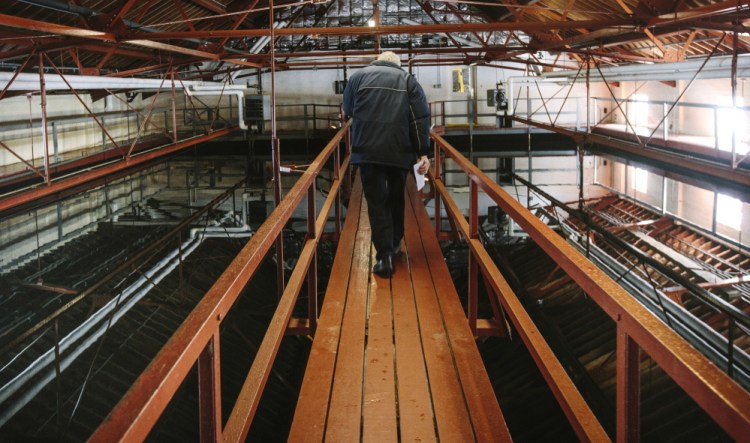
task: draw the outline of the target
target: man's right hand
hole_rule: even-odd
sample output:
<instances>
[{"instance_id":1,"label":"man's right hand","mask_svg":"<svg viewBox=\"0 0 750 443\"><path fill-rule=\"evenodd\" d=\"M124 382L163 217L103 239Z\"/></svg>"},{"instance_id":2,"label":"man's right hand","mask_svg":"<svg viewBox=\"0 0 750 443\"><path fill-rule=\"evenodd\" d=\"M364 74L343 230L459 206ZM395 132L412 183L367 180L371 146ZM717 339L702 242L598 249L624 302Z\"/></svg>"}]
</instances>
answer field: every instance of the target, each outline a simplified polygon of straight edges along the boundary
<instances>
[{"instance_id":1,"label":"man's right hand","mask_svg":"<svg viewBox=\"0 0 750 443\"><path fill-rule=\"evenodd\" d=\"M429 169L430 165L430 162L427 156L423 156L420 158L421 164L418 170L419 174L426 174Z\"/></svg>"}]
</instances>

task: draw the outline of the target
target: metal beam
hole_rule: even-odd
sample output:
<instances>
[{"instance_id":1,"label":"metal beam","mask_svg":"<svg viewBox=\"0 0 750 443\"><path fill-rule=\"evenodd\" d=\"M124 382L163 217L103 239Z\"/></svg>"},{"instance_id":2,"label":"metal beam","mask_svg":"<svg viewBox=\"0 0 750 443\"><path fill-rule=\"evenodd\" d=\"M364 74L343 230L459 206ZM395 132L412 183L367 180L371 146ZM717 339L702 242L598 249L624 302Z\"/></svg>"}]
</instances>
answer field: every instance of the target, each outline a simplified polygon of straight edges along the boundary
<instances>
[{"instance_id":1,"label":"metal beam","mask_svg":"<svg viewBox=\"0 0 750 443\"><path fill-rule=\"evenodd\" d=\"M603 271L579 252L561 236L530 212L500 186L487 177L477 166L469 162L459 152L433 131L431 137L469 176L507 214L530 236L532 240L554 260L616 323L618 328L625 333L642 349L733 438L741 440L750 434L750 394L635 299Z\"/></svg>"},{"instance_id":2,"label":"metal beam","mask_svg":"<svg viewBox=\"0 0 750 443\"><path fill-rule=\"evenodd\" d=\"M395 34L418 34L464 32L521 31L530 32L553 29L590 28L600 28L624 26L642 26L644 21L632 18L621 18L623 19L598 20L531 22L475 23L438 24L430 25L404 25L365 27L284 28L274 30L274 34L278 36L288 36L313 34L322 35L372 35ZM215 38L226 37L233 38L267 36L271 34L271 29L244 29L240 30L203 30L195 32L170 32L136 33L121 40L125 41L141 39L158 40L201 38Z\"/></svg>"}]
</instances>

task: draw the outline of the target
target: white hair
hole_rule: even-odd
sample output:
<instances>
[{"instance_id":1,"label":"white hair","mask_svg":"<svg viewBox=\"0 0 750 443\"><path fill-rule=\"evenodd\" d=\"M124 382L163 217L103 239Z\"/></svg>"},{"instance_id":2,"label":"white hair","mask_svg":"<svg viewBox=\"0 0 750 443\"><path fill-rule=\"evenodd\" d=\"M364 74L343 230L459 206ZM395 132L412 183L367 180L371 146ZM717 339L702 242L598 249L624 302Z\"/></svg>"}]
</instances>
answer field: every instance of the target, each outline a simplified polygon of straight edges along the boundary
<instances>
[{"instance_id":1,"label":"white hair","mask_svg":"<svg viewBox=\"0 0 750 443\"><path fill-rule=\"evenodd\" d=\"M389 62L395 64L400 67L401 65L401 61L400 56L391 51L385 51L378 56L378 60L380 61L384 61Z\"/></svg>"}]
</instances>

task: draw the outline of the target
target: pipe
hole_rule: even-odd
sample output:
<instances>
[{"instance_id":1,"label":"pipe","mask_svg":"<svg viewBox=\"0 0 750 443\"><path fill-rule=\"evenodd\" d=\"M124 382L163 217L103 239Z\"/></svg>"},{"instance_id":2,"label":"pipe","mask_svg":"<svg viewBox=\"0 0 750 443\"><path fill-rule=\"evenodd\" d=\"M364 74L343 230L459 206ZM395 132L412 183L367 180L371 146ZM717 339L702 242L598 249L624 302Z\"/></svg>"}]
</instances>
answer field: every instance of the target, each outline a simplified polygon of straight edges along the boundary
<instances>
[{"instance_id":1,"label":"pipe","mask_svg":"<svg viewBox=\"0 0 750 443\"><path fill-rule=\"evenodd\" d=\"M75 349L60 362L60 370L64 370L72 364L76 358L92 345L113 325L181 263L189 257L202 243L207 238L249 238L255 233L247 224L240 227L224 227L194 228L190 230L190 236L180 248L174 250L136 281L115 297L59 342L59 354L64 353L78 341L86 337ZM50 349L0 389L0 404L22 388L46 367L52 365L55 360L54 347ZM0 426L2 426L11 418L50 382L56 377L56 368L51 368L29 389L24 391L23 395L0 414ZM86 336L98 323L102 323L93 334ZM108 320L110 312L113 316Z\"/></svg>"},{"instance_id":2,"label":"pipe","mask_svg":"<svg viewBox=\"0 0 750 443\"><path fill-rule=\"evenodd\" d=\"M84 322L59 342L59 353L63 354L79 340L84 339L60 364L60 371L64 370L83 352L89 347L149 292L157 284L181 263L200 245L202 241L190 238L180 248L173 251L121 293L114 297L101 309L96 312ZM39 357L23 371L6 384L0 390L0 403L4 402L11 396L24 387L28 382L45 368L52 365L55 361L55 351L54 346ZM25 392L23 396L3 411L0 417L0 427L4 424L54 377L56 372L55 368L50 368L43 380L35 383ZM96 327L98 323L102 323L97 330L90 335L85 335ZM181 250L182 254L180 260L176 257ZM112 318L107 322L109 313L112 313Z\"/></svg>"},{"instance_id":3,"label":"pipe","mask_svg":"<svg viewBox=\"0 0 750 443\"><path fill-rule=\"evenodd\" d=\"M69 86L63 81L67 80L74 89L79 90L102 89L159 89L162 85L162 79L125 78L93 76L75 75L70 75L63 78L57 74L44 74L44 81L47 90L70 90ZM14 72L0 72L0 90L10 83L9 90L24 91L39 91L40 74L19 73L13 81ZM209 83L198 81L184 81L185 86L209 86Z\"/></svg>"},{"instance_id":4,"label":"pipe","mask_svg":"<svg viewBox=\"0 0 750 443\"><path fill-rule=\"evenodd\" d=\"M233 95L237 97L238 107L238 116L240 129L245 130L249 129L245 121L244 115L245 95L245 87L241 86L239 88L233 85L214 85L199 84L186 88L185 91L188 96L208 96Z\"/></svg>"}]
</instances>

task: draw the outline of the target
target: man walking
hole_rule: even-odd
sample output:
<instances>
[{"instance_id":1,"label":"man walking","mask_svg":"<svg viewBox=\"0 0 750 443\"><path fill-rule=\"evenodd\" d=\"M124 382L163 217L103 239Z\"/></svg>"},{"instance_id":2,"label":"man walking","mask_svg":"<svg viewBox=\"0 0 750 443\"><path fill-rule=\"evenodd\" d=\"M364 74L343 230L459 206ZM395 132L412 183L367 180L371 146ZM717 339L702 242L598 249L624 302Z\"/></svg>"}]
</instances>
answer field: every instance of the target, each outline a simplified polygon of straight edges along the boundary
<instances>
[{"instance_id":1,"label":"man walking","mask_svg":"<svg viewBox=\"0 0 750 443\"><path fill-rule=\"evenodd\" d=\"M429 168L429 129L430 115L423 89L414 77L402 69L399 56L389 51L381 54L375 62L353 74L347 83L344 93L344 113L353 118L351 163L359 166L372 232L372 240L376 250L376 262L372 271L380 276L389 277L393 271L392 256L399 254L404 233L404 193L406 176L419 157L421 163L418 173L426 173Z\"/></svg>"}]
</instances>

